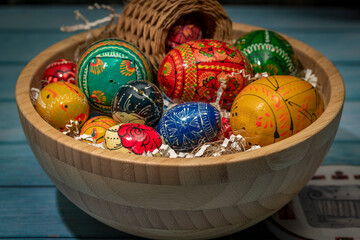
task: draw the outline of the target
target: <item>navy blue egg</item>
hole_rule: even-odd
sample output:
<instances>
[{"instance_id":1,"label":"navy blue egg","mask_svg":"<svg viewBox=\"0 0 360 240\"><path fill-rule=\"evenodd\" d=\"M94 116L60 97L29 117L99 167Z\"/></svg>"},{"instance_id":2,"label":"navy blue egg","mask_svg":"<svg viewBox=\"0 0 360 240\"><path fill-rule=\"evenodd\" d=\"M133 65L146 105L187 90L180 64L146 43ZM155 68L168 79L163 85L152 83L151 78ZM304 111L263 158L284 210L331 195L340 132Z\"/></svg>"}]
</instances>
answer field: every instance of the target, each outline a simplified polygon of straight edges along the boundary
<instances>
[{"instance_id":1,"label":"navy blue egg","mask_svg":"<svg viewBox=\"0 0 360 240\"><path fill-rule=\"evenodd\" d=\"M120 123L138 123L147 125L153 127L155 127L159 121L163 113L164 103L161 91L151 82L138 80L139 81L132 81L120 87L113 99L111 104L111 108L112 116L114 120Z\"/></svg>"},{"instance_id":2,"label":"navy blue egg","mask_svg":"<svg viewBox=\"0 0 360 240\"><path fill-rule=\"evenodd\" d=\"M157 130L160 134L165 142L167 144L175 150L184 152L193 150L203 142L208 142L212 141L219 131L221 127L221 116L219 110L207 103L203 102L187 102L185 103L179 104L171 108L165 113L158 123Z\"/></svg>"}]
</instances>

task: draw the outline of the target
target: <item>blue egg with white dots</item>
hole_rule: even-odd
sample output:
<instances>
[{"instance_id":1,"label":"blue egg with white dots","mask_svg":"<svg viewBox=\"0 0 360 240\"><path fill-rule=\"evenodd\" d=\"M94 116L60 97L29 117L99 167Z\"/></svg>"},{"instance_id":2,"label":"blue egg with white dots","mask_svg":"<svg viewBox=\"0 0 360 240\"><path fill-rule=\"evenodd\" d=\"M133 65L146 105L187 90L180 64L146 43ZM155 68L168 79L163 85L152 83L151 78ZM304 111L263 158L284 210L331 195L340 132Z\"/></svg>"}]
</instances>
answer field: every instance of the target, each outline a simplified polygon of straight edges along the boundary
<instances>
[{"instance_id":1,"label":"blue egg with white dots","mask_svg":"<svg viewBox=\"0 0 360 240\"><path fill-rule=\"evenodd\" d=\"M203 143L212 141L221 129L221 115L219 110L210 104L203 102L185 102L177 105L167 110L159 121L157 128L158 133L160 134L166 144L176 151L183 152L189 152Z\"/></svg>"}]
</instances>

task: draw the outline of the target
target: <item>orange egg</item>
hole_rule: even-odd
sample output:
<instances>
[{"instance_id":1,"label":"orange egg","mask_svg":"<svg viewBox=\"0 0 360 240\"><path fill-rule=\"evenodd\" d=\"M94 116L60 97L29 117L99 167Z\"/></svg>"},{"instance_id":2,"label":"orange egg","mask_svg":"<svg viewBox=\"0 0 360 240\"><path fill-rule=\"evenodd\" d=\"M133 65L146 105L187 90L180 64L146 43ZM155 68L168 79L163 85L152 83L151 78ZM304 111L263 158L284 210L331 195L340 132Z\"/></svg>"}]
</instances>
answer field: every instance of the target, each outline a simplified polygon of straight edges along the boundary
<instances>
[{"instance_id":1,"label":"orange egg","mask_svg":"<svg viewBox=\"0 0 360 240\"><path fill-rule=\"evenodd\" d=\"M231 111L230 123L233 131L240 134L246 139L247 147L254 145L265 146L291 136L299 132L308 126L313 122L322 114L324 107L322 99L316 88L306 81L297 77L282 75L278 75L260 79L246 86L237 96L232 106Z\"/></svg>"},{"instance_id":2,"label":"orange egg","mask_svg":"<svg viewBox=\"0 0 360 240\"><path fill-rule=\"evenodd\" d=\"M87 135L91 136L92 140L98 144L104 142L104 135L107 129L117 124L117 123L113 118L106 116L97 116L90 119L85 122L81 129L80 135L86 134ZM89 143L93 143L88 140L81 140Z\"/></svg>"}]
</instances>

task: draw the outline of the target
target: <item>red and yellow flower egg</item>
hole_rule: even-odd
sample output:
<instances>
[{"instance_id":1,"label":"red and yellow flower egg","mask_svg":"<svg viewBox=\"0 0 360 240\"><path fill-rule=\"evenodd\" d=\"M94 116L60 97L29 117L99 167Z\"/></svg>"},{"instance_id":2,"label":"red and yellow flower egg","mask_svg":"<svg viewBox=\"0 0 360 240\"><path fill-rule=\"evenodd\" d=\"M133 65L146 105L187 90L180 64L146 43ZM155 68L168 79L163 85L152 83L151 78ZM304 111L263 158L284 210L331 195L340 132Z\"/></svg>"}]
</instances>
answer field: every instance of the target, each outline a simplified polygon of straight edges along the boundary
<instances>
[{"instance_id":1,"label":"red and yellow flower egg","mask_svg":"<svg viewBox=\"0 0 360 240\"><path fill-rule=\"evenodd\" d=\"M223 82L227 85L221 97L220 102L221 107L225 109L230 110L233 101L242 88L248 83L248 77L252 77L252 68L250 63L246 57L233 45L220 41L209 39L200 39L202 40L190 41L185 43L169 51L161 63L158 72L158 81L161 88L167 97L168 97L174 102L178 103L194 101L208 102L208 103L216 101L218 90Z\"/></svg>"}]
</instances>

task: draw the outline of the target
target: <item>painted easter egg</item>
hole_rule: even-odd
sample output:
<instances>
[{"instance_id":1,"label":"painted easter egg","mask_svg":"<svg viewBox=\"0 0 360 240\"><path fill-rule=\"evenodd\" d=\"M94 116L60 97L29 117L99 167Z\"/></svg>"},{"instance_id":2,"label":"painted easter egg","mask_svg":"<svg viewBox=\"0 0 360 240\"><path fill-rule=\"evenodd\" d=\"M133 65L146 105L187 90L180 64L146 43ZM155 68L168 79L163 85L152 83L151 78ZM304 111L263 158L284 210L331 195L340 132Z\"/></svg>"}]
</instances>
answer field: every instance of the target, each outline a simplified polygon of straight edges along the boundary
<instances>
[{"instance_id":1,"label":"painted easter egg","mask_svg":"<svg viewBox=\"0 0 360 240\"><path fill-rule=\"evenodd\" d=\"M235 46L243 52L247 56L251 63L253 67L255 73L261 73L266 72L270 75L295 75L297 70L297 60L296 60L293 48L287 40L277 33L272 31L266 30L256 30L248 33L239 39L235 42Z\"/></svg>"},{"instance_id":2,"label":"painted easter egg","mask_svg":"<svg viewBox=\"0 0 360 240\"><path fill-rule=\"evenodd\" d=\"M59 81L61 82L54 82L49 84L42 89L37 99L35 107L37 111L49 124L63 132L66 128L66 125L71 124L71 120L74 121L78 121L80 127L88 118L90 108L87 99L84 94L76 85L66 82Z\"/></svg>"},{"instance_id":3,"label":"painted easter egg","mask_svg":"<svg viewBox=\"0 0 360 240\"><path fill-rule=\"evenodd\" d=\"M85 122L81 129L80 135L84 135L85 134L91 136L93 142L100 143L104 142L104 135L107 129L117 124L117 122L110 117L106 116L97 116L90 119ZM89 141L84 139L83 141L93 143Z\"/></svg>"},{"instance_id":4,"label":"painted easter egg","mask_svg":"<svg viewBox=\"0 0 360 240\"><path fill-rule=\"evenodd\" d=\"M96 110L104 113L111 114L111 101L119 88L130 81L137 80L141 80L152 81L152 76L151 67L148 61L138 48L122 40L116 39L105 39L94 43L83 52L77 64L75 75L77 85L82 89L89 101L92 107Z\"/></svg>"},{"instance_id":5,"label":"painted easter egg","mask_svg":"<svg viewBox=\"0 0 360 240\"><path fill-rule=\"evenodd\" d=\"M208 103L200 102L189 102L176 105L171 108L166 112L165 112L158 125L157 129L166 144L167 144L176 151L191 151L202 143L205 142L209 142L213 140L220 130L221 126L221 118L220 111Z\"/></svg>"},{"instance_id":6,"label":"painted easter egg","mask_svg":"<svg viewBox=\"0 0 360 240\"><path fill-rule=\"evenodd\" d=\"M147 152L152 152L163 144L160 136L155 129L149 126L143 124L133 123L125 123L123 124L119 124L109 128L106 132L104 138L104 144L105 148L114 151L125 153L135 154L140 155Z\"/></svg>"},{"instance_id":7,"label":"painted easter egg","mask_svg":"<svg viewBox=\"0 0 360 240\"><path fill-rule=\"evenodd\" d=\"M210 103L210 102L216 102L218 91L223 81L224 89L219 101L221 108L230 110L233 101L242 88L247 84L248 80L247 76L252 76L252 70L251 65L247 58L234 46L221 41L205 39L187 42L169 51L161 63L158 72L158 81L161 88L166 95L173 101L177 103L185 102L198 101Z\"/></svg>"},{"instance_id":8,"label":"painted easter egg","mask_svg":"<svg viewBox=\"0 0 360 240\"><path fill-rule=\"evenodd\" d=\"M60 81L65 81L70 83L75 84L75 72L76 64L73 62L66 59L59 59L49 64L46 68L44 72L43 79L44 81L43 86L45 86L49 84L50 83Z\"/></svg>"},{"instance_id":9,"label":"painted easter egg","mask_svg":"<svg viewBox=\"0 0 360 240\"><path fill-rule=\"evenodd\" d=\"M297 133L308 126L313 122L322 114L324 107L321 96L317 90L311 84L304 80L293 76L278 75L260 79L250 84L242 90L235 100L231 110L230 123L233 131L240 134L246 139L247 147L254 145L265 146L280 141Z\"/></svg>"},{"instance_id":10,"label":"painted easter egg","mask_svg":"<svg viewBox=\"0 0 360 240\"><path fill-rule=\"evenodd\" d=\"M162 92L153 83L146 81L132 81L122 86L121 86L115 95L112 102L111 109L113 119L120 123L128 123L128 122L144 124L155 128L161 117L163 112L164 102L162 96Z\"/></svg>"},{"instance_id":11,"label":"painted easter egg","mask_svg":"<svg viewBox=\"0 0 360 240\"><path fill-rule=\"evenodd\" d=\"M230 137L233 133L232 128L231 130L230 119L228 118L222 117L222 123L221 128L218 134L213 140L214 141L220 141L225 139L226 138L230 138Z\"/></svg>"},{"instance_id":12,"label":"painted easter egg","mask_svg":"<svg viewBox=\"0 0 360 240\"><path fill-rule=\"evenodd\" d=\"M166 52L167 52L176 47L184 43L189 41L198 40L202 38L202 32L200 24L195 18L189 15L185 15L181 17L176 21L176 22L170 29L167 36L166 41Z\"/></svg>"}]
</instances>

